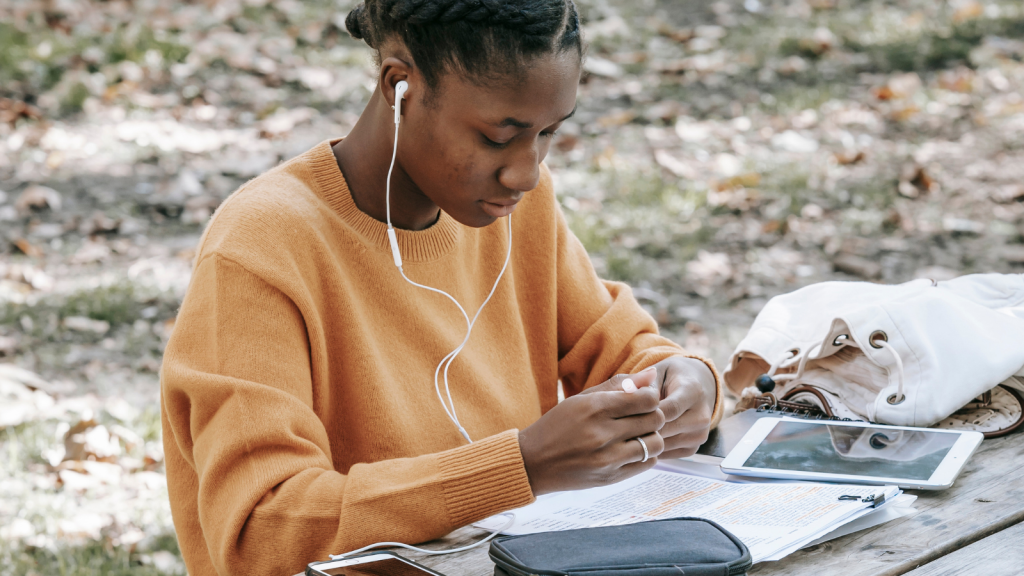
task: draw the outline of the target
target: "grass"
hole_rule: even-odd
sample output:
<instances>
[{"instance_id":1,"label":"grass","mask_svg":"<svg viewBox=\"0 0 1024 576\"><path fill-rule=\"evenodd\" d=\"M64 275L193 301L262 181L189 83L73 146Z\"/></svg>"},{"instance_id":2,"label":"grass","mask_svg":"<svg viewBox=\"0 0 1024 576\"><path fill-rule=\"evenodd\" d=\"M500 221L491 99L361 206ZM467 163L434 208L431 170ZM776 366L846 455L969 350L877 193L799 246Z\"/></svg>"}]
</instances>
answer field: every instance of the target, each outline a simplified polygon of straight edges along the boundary
<instances>
[{"instance_id":1,"label":"grass","mask_svg":"<svg viewBox=\"0 0 1024 576\"><path fill-rule=\"evenodd\" d=\"M692 258L700 244L708 239L711 230L706 224L709 213L706 207L706 193L702 190L677 186L654 173L639 172L629 169L613 169L590 175L596 189L603 191L599 209L588 208L594 204L582 203L583 208L575 210L567 209L566 214L569 225L596 262L600 273L613 280L633 282L657 278L661 263L667 260L681 262ZM572 200L565 204L576 205Z\"/></svg>"},{"instance_id":2,"label":"grass","mask_svg":"<svg viewBox=\"0 0 1024 576\"><path fill-rule=\"evenodd\" d=\"M174 311L177 307L177 300L171 295L158 293L150 289L140 287L128 281L121 281L115 283L82 289L68 294L51 294L35 302L17 303L10 302L0 305L0 324L13 324L26 315L34 320L35 329L32 335L42 336L51 316L59 320L73 316L82 316L110 323L112 328L131 323L142 317L144 309L156 307L155 313L145 314L150 317L163 318L174 316Z\"/></svg>"},{"instance_id":3,"label":"grass","mask_svg":"<svg viewBox=\"0 0 1024 576\"><path fill-rule=\"evenodd\" d=\"M166 66L183 60L189 54L190 48L137 23L131 23L97 37L74 37L56 31L46 26L38 26L28 23L15 24L4 22L0 24L0 88L0 93L11 91L32 95L37 95L56 86L68 70L83 69L90 73L104 71L109 75L117 74L110 66L125 61L144 62L148 52L153 51L159 54ZM64 102L64 113L75 111L74 102L78 100L78 109L88 93L82 94L86 87L82 86ZM81 56L90 48L102 57L97 60L84 61Z\"/></svg>"},{"instance_id":4,"label":"grass","mask_svg":"<svg viewBox=\"0 0 1024 576\"><path fill-rule=\"evenodd\" d=\"M183 574L176 536L162 528L134 544L115 545L112 539L117 533L109 533L104 529L102 538L94 540L68 542L57 539L57 545L30 544L19 540L0 540L0 576L50 575L71 576L110 576ZM53 523L60 518L74 517L75 506L64 508L78 498L49 483L43 478L54 478L49 470L48 451L55 447L69 424L55 419L28 421L19 425L0 429L0 484L14 486L0 503L0 511L7 522L17 518L28 520L45 539L54 537ZM92 416L105 426L123 425L141 436L145 443L160 442L160 412L154 407L149 407L127 421L119 420L102 409ZM130 523L143 526L156 511L148 509L130 510L135 504L127 500L119 513L131 517ZM124 447L127 454L141 460L147 449L142 443ZM30 495L24 492L24 482L34 482L35 487Z\"/></svg>"},{"instance_id":5,"label":"grass","mask_svg":"<svg viewBox=\"0 0 1024 576\"><path fill-rule=\"evenodd\" d=\"M854 37L846 37L843 44L850 50L868 55L870 64L864 69L875 72L914 71L928 71L953 67L959 64L970 65L970 52L982 43L986 37L1024 38L1024 18L1012 18L976 19L924 32L917 36L909 35L887 42L874 44L863 42Z\"/></svg>"},{"instance_id":6,"label":"grass","mask_svg":"<svg viewBox=\"0 0 1024 576\"><path fill-rule=\"evenodd\" d=\"M66 546L53 550L40 548L13 546L0 540L0 576L92 576L100 574L106 576L165 576L169 574L184 574L184 570L162 571L156 566L142 562L152 558L152 552L166 551L177 557L181 556L174 535L164 535L155 539L145 552L108 545L99 541L92 541L79 546Z\"/></svg>"}]
</instances>

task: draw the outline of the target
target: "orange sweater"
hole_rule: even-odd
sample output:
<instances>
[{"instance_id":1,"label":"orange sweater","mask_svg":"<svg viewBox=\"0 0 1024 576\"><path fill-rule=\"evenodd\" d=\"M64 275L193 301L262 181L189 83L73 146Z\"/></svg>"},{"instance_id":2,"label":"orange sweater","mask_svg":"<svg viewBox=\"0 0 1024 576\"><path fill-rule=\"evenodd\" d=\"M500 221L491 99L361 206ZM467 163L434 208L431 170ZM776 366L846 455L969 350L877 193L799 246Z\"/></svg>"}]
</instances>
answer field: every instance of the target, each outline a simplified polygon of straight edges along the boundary
<instances>
[{"instance_id":1,"label":"orange sweater","mask_svg":"<svg viewBox=\"0 0 1024 576\"><path fill-rule=\"evenodd\" d=\"M464 336L465 322L454 306L441 296L406 284L392 263L383 224L360 211L354 203L327 141L246 184L221 206L199 246L193 277L163 361L161 406L169 493L179 543L191 576L295 574L311 561L379 541L423 542L498 512L529 504L533 499L516 434L556 404L559 378L568 396L619 373L631 373L685 350L658 335L655 322L636 304L627 286L597 279L584 248L566 227L545 168L539 187L526 195L513 216L513 260L450 374L451 392L460 419L475 443L467 444L446 416L432 386L435 366ZM472 314L487 295L502 264L508 241L505 221L480 229L464 227L442 212L438 222L425 231L397 231L407 273L413 280L448 291Z\"/></svg>"}]
</instances>

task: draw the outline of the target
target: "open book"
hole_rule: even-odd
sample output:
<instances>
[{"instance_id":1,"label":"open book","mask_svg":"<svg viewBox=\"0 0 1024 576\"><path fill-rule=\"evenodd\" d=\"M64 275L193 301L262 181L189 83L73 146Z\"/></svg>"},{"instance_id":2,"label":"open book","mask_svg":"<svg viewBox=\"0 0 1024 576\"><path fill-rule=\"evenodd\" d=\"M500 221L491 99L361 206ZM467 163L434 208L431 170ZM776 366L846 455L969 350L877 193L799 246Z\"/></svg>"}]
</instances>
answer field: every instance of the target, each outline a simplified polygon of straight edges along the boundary
<instances>
[{"instance_id":1,"label":"open book","mask_svg":"<svg viewBox=\"0 0 1024 576\"><path fill-rule=\"evenodd\" d=\"M669 462L617 484L585 490L544 495L531 505L515 510L515 522L503 533L514 535L589 527L625 524L655 519L687 516L704 518L717 522L743 541L749 548L754 561L777 560L802 547L827 539L838 528L871 515L882 521L901 516L900 505L909 506L897 486L876 487L804 482L755 481L726 478L716 467L684 462ZM508 522L507 516L494 516L474 525L481 529L496 530ZM874 524L861 521L862 528Z\"/></svg>"}]
</instances>

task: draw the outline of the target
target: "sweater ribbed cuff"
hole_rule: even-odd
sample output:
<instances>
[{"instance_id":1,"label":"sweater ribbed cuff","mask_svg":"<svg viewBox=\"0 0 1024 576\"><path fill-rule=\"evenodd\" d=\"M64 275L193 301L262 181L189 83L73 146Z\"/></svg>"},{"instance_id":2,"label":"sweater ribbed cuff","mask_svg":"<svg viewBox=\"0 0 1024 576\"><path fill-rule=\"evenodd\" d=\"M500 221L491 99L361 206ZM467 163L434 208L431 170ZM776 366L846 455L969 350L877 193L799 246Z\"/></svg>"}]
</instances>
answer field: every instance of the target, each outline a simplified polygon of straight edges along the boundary
<instances>
[{"instance_id":1,"label":"sweater ribbed cuff","mask_svg":"<svg viewBox=\"0 0 1024 576\"><path fill-rule=\"evenodd\" d=\"M714 429L722 419L724 410L723 380L716 366L711 360L701 356L696 355L684 354L684 357L695 359L700 361L706 365L712 373L716 384L716 398L711 421L711 428Z\"/></svg>"},{"instance_id":2,"label":"sweater ribbed cuff","mask_svg":"<svg viewBox=\"0 0 1024 576\"><path fill-rule=\"evenodd\" d=\"M439 454L439 462L446 505L452 525L463 526L501 512L526 505L535 501L522 458L518 440L518 430L509 430L462 447Z\"/></svg>"}]
</instances>

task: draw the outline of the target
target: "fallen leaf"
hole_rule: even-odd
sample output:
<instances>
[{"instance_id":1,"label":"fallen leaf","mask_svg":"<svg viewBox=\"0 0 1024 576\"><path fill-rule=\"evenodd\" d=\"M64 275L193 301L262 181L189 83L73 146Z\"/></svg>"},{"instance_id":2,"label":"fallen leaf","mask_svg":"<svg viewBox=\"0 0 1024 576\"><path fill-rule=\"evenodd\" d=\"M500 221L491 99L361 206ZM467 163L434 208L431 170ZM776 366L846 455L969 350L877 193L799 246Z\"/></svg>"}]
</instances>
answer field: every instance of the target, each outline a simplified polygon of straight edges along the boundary
<instances>
[{"instance_id":1,"label":"fallen leaf","mask_svg":"<svg viewBox=\"0 0 1024 576\"><path fill-rule=\"evenodd\" d=\"M940 87L944 89L962 93L969 93L973 91L976 74L972 69L961 66L953 70L948 70L940 72L938 76L938 82Z\"/></svg>"},{"instance_id":2,"label":"fallen leaf","mask_svg":"<svg viewBox=\"0 0 1024 576\"><path fill-rule=\"evenodd\" d=\"M827 28L823 27L819 27L812 33L811 37L801 39L799 45L802 49L817 55L822 55L830 50L838 44L838 38Z\"/></svg>"},{"instance_id":3,"label":"fallen leaf","mask_svg":"<svg viewBox=\"0 0 1024 576\"><path fill-rule=\"evenodd\" d=\"M613 78L618 78L622 76L624 72L619 65L609 60L596 56L588 56L584 63L584 70L592 75Z\"/></svg>"},{"instance_id":4,"label":"fallen leaf","mask_svg":"<svg viewBox=\"0 0 1024 576\"><path fill-rule=\"evenodd\" d=\"M978 18L984 14L984 6L979 2L973 0L959 7L954 13L952 18L953 22L958 24L970 20Z\"/></svg>"},{"instance_id":5,"label":"fallen leaf","mask_svg":"<svg viewBox=\"0 0 1024 576\"><path fill-rule=\"evenodd\" d=\"M570 134L560 134L555 143L556 148L563 153L567 153L576 148L580 141L580 137Z\"/></svg>"},{"instance_id":6,"label":"fallen leaf","mask_svg":"<svg viewBox=\"0 0 1024 576\"><path fill-rule=\"evenodd\" d=\"M1020 244L1014 244L1003 246L1000 251L1001 257L1008 262L1015 264L1024 264L1024 245Z\"/></svg>"},{"instance_id":7,"label":"fallen leaf","mask_svg":"<svg viewBox=\"0 0 1024 576\"><path fill-rule=\"evenodd\" d=\"M654 155L655 161L661 166L674 174L675 176L688 179L696 179L699 175L696 170L680 159L663 149L656 149Z\"/></svg>"},{"instance_id":8,"label":"fallen leaf","mask_svg":"<svg viewBox=\"0 0 1024 576\"><path fill-rule=\"evenodd\" d=\"M23 101L0 97L0 122L5 122L14 125L20 118L25 118L37 120L42 118L42 112L36 107L28 104Z\"/></svg>"},{"instance_id":9,"label":"fallen leaf","mask_svg":"<svg viewBox=\"0 0 1024 576\"><path fill-rule=\"evenodd\" d=\"M1009 184L996 189L991 196L992 200L1001 203L1019 202L1024 200L1024 185L1018 184Z\"/></svg>"},{"instance_id":10,"label":"fallen leaf","mask_svg":"<svg viewBox=\"0 0 1024 576\"><path fill-rule=\"evenodd\" d=\"M719 184L720 189L735 188L752 188L760 184L761 180L761 174L754 172L746 172L748 173L739 174L730 178Z\"/></svg>"},{"instance_id":11,"label":"fallen leaf","mask_svg":"<svg viewBox=\"0 0 1024 576\"><path fill-rule=\"evenodd\" d=\"M78 227L78 232L83 235L88 236L98 234L113 233L118 231L121 223L121 219L115 219L108 216L102 212L96 211L89 217L83 220Z\"/></svg>"},{"instance_id":12,"label":"fallen leaf","mask_svg":"<svg viewBox=\"0 0 1024 576\"><path fill-rule=\"evenodd\" d=\"M694 30L686 28L675 28L666 23L661 22L657 29L658 34L680 43L685 43L692 39L695 35Z\"/></svg>"},{"instance_id":13,"label":"fallen leaf","mask_svg":"<svg viewBox=\"0 0 1024 576\"><path fill-rule=\"evenodd\" d=\"M80 316L72 316L64 319L63 323L66 329L81 332L89 332L102 335L109 331L110 325L108 322Z\"/></svg>"},{"instance_id":14,"label":"fallen leaf","mask_svg":"<svg viewBox=\"0 0 1024 576\"><path fill-rule=\"evenodd\" d=\"M7 336L0 336L0 356L8 357L12 356L17 349L18 345L18 341L16 338Z\"/></svg>"},{"instance_id":15,"label":"fallen leaf","mask_svg":"<svg viewBox=\"0 0 1024 576\"><path fill-rule=\"evenodd\" d=\"M936 281L945 281L953 279L961 275L958 271L948 268L940 266L930 266L917 269L914 274L914 279L920 279L924 278Z\"/></svg>"},{"instance_id":16,"label":"fallen leaf","mask_svg":"<svg viewBox=\"0 0 1024 576\"><path fill-rule=\"evenodd\" d=\"M945 231L960 234L966 234L979 235L984 231L985 227L983 223L968 219L952 216L945 216L942 221L942 226Z\"/></svg>"},{"instance_id":17,"label":"fallen leaf","mask_svg":"<svg viewBox=\"0 0 1024 576\"><path fill-rule=\"evenodd\" d=\"M633 121L638 116L635 110L620 110L598 118L597 123L604 128L608 128L627 124Z\"/></svg>"},{"instance_id":18,"label":"fallen leaf","mask_svg":"<svg viewBox=\"0 0 1024 576\"><path fill-rule=\"evenodd\" d=\"M912 72L891 77L884 86L872 88L872 94L879 100L889 100L906 99L916 94L922 87L922 82L920 76L915 73Z\"/></svg>"},{"instance_id":19,"label":"fallen leaf","mask_svg":"<svg viewBox=\"0 0 1024 576\"><path fill-rule=\"evenodd\" d=\"M920 108L914 105L910 105L908 106L902 106L892 110L889 115L892 119L898 122L903 122L915 116L921 112Z\"/></svg>"},{"instance_id":20,"label":"fallen leaf","mask_svg":"<svg viewBox=\"0 0 1024 576\"><path fill-rule=\"evenodd\" d=\"M45 161L45 165L51 170L55 170L60 167L63 163L65 158L64 153L58 150L59 151L54 151L47 155L47 157Z\"/></svg>"},{"instance_id":21,"label":"fallen leaf","mask_svg":"<svg viewBox=\"0 0 1024 576\"><path fill-rule=\"evenodd\" d=\"M838 271L868 279L877 279L882 277L882 266L877 262L854 254L844 253L840 253L833 258L833 268Z\"/></svg>"},{"instance_id":22,"label":"fallen leaf","mask_svg":"<svg viewBox=\"0 0 1024 576\"><path fill-rule=\"evenodd\" d=\"M208 195L203 195L186 200L184 205L184 209L181 215L182 222L186 224L201 224L207 222L220 203L220 200Z\"/></svg>"},{"instance_id":23,"label":"fallen leaf","mask_svg":"<svg viewBox=\"0 0 1024 576\"><path fill-rule=\"evenodd\" d=\"M890 100L896 97L894 93L888 86L882 86L878 87L873 87L871 90L872 95L877 99L883 101Z\"/></svg>"},{"instance_id":24,"label":"fallen leaf","mask_svg":"<svg viewBox=\"0 0 1024 576\"><path fill-rule=\"evenodd\" d=\"M791 56L784 59L779 65L777 69L778 73L784 76L792 76L805 71L809 68L807 61L803 58L799 56Z\"/></svg>"},{"instance_id":25,"label":"fallen leaf","mask_svg":"<svg viewBox=\"0 0 1024 576\"><path fill-rule=\"evenodd\" d=\"M42 250L32 244L27 240L23 238L16 238L13 243L17 249L27 256L35 258L43 256Z\"/></svg>"},{"instance_id":26,"label":"fallen leaf","mask_svg":"<svg viewBox=\"0 0 1024 576\"><path fill-rule=\"evenodd\" d=\"M75 254L70 261L77 264L86 264L100 262L109 259L111 251L109 247L104 242L86 241L83 245Z\"/></svg>"},{"instance_id":27,"label":"fallen leaf","mask_svg":"<svg viewBox=\"0 0 1024 576\"><path fill-rule=\"evenodd\" d=\"M644 113L644 117L651 121L656 120L660 120L664 122L672 122L682 113L682 107L676 100L664 100L649 107Z\"/></svg>"},{"instance_id":28,"label":"fallen leaf","mask_svg":"<svg viewBox=\"0 0 1024 576\"><path fill-rule=\"evenodd\" d=\"M65 460L84 461L91 459L99 461L114 462L122 452L118 439L110 433L106 426L97 423L93 420L79 422L65 434Z\"/></svg>"},{"instance_id":29,"label":"fallen leaf","mask_svg":"<svg viewBox=\"0 0 1024 576\"><path fill-rule=\"evenodd\" d=\"M903 167L898 187L899 194L909 198L916 198L922 193L937 193L940 189L939 185L927 172L924 167L914 165L910 164Z\"/></svg>"},{"instance_id":30,"label":"fallen leaf","mask_svg":"<svg viewBox=\"0 0 1024 576\"><path fill-rule=\"evenodd\" d=\"M60 210L62 203L62 199L60 193L50 187L39 185L31 185L24 189L15 204L16 209L22 212L26 212L33 209L40 210L46 208L56 211Z\"/></svg>"},{"instance_id":31,"label":"fallen leaf","mask_svg":"<svg viewBox=\"0 0 1024 576\"><path fill-rule=\"evenodd\" d=\"M866 154L862 151L846 151L842 152L837 152L835 155L836 161L841 165L852 165L860 163L866 159Z\"/></svg>"}]
</instances>

